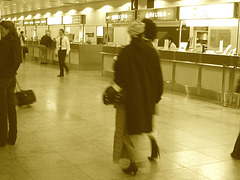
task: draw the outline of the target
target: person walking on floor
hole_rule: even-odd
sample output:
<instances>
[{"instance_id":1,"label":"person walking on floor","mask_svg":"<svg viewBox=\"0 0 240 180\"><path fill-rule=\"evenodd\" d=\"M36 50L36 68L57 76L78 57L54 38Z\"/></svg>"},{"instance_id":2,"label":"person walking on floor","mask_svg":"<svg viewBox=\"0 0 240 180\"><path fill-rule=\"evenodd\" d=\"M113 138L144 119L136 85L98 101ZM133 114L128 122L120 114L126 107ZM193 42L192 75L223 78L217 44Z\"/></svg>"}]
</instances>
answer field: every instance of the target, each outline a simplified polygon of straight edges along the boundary
<instances>
[{"instance_id":1,"label":"person walking on floor","mask_svg":"<svg viewBox=\"0 0 240 180\"><path fill-rule=\"evenodd\" d=\"M69 55L70 51L70 46L69 39L64 35L64 31L65 30L61 29L59 31L59 37L57 38L56 47L56 56L58 56L60 71L60 75L59 73L58 77L64 77L64 67L66 71L68 74L69 72L69 68L66 66L65 61L66 57Z\"/></svg>"},{"instance_id":2,"label":"person walking on floor","mask_svg":"<svg viewBox=\"0 0 240 180\"><path fill-rule=\"evenodd\" d=\"M26 50L25 43L26 41L25 40L24 31L21 31L20 34L19 39L20 37L20 41L22 53L22 57L25 61L26 57Z\"/></svg>"},{"instance_id":3,"label":"person walking on floor","mask_svg":"<svg viewBox=\"0 0 240 180\"><path fill-rule=\"evenodd\" d=\"M143 38L147 44L149 44L152 48L153 46L153 42L156 37L157 32L156 25L151 19L146 19L146 18L141 21L145 24L145 30L143 36ZM152 148L151 156L147 158L151 161L157 160L160 156L160 152L158 144L156 138L157 138L156 135L157 133L153 131L149 135L149 137L151 141L151 150ZM162 89L161 90L162 92Z\"/></svg>"},{"instance_id":4,"label":"person walking on floor","mask_svg":"<svg viewBox=\"0 0 240 180\"><path fill-rule=\"evenodd\" d=\"M41 64L47 64L47 48L51 47L53 40L52 41L50 33L48 30L45 35L41 38L39 48L40 49L42 54L41 59Z\"/></svg>"},{"instance_id":5,"label":"person walking on floor","mask_svg":"<svg viewBox=\"0 0 240 180\"><path fill-rule=\"evenodd\" d=\"M15 26L12 22L8 21L2 21L0 24L1 35L0 46L0 147L4 147L6 143L13 145L15 144L17 136L17 118L15 106L15 99L16 73L22 61L21 46L20 42Z\"/></svg>"},{"instance_id":6,"label":"person walking on floor","mask_svg":"<svg viewBox=\"0 0 240 180\"><path fill-rule=\"evenodd\" d=\"M129 159L130 163L129 167L123 168L123 172L129 174L136 174L138 170L137 163L145 160L146 156L144 154L145 148L142 143L145 140L148 133L152 132L152 118L155 109L155 105L160 101L163 89L163 83L162 74L159 61L159 57L157 51L144 40L143 37L145 29L145 24L139 21L134 21L128 28L128 32L132 39L130 44L121 51L119 57L114 66L115 71L114 82L121 88L125 98L123 103L119 103L115 105L116 111L116 128L114 138L114 143L113 158L114 162L118 162L121 158L125 158Z\"/></svg>"}]
</instances>

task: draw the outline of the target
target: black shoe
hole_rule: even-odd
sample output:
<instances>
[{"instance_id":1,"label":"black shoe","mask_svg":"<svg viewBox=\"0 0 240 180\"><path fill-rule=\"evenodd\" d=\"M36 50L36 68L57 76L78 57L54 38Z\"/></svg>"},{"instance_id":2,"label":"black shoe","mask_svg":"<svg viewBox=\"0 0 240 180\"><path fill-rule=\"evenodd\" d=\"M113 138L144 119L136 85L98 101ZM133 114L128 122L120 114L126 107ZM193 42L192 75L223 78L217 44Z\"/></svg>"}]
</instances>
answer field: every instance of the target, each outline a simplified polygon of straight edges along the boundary
<instances>
[{"instance_id":1,"label":"black shoe","mask_svg":"<svg viewBox=\"0 0 240 180\"><path fill-rule=\"evenodd\" d=\"M147 158L151 161L155 161L160 158L160 153L159 148L155 139L151 138L149 139L151 139L151 143L152 149L151 157L149 157Z\"/></svg>"},{"instance_id":2,"label":"black shoe","mask_svg":"<svg viewBox=\"0 0 240 180\"><path fill-rule=\"evenodd\" d=\"M11 145L15 145L16 141L17 140L13 140L9 139L7 140L7 144Z\"/></svg>"},{"instance_id":3,"label":"black shoe","mask_svg":"<svg viewBox=\"0 0 240 180\"><path fill-rule=\"evenodd\" d=\"M240 157L237 156L233 153L230 154L232 158L239 160L240 160Z\"/></svg>"},{"instance_id":4,"label":"black shoe","mask_svg":"<svg viewBox=\"0 0 240 180\"><path fill-rule=\"evenodd\" d=\"M64 75L57 75L57 77L64 77Z\"/></svg>"},{"instance_id":5,"label":"black shoe","mask_svg":"<svg viewBox=\"0 0 240 180\"><path fill-rule=\"evenodd\" d=\"M5 143L0 143L0 147L4 147L5 145Z\"/></svg>"},{"instance_id":6,"label":"black shoe","mask_svg":"<svg viewBox=\"0 0 240 180\"><path fill-rule=\"evenodd\" d=\"M49 64L46 62L41 62L41 64Z\"/></svg>"},{"instance_id":7,"label":"black shoe","mask_svg":"<svg viewBox=\"0 0 240 180\"><path fill-rule=\"evenodd\" d=\"M130 167L124 168L122 169L124 173L128 174L132 174L132 172L134 176L135 176L138 170L138 168L135 163L132 163L128 166Z\"/></svg>"},{"instance_id":8,"label":"black shoe","mask_svg":"<svg viewBox=\"0 0 240 180\"><path fill-rule=\"evenodd\" d=\"M4 144L0 144L0 147L4 147L6 145Z\"/></svg>"}]
</instances>

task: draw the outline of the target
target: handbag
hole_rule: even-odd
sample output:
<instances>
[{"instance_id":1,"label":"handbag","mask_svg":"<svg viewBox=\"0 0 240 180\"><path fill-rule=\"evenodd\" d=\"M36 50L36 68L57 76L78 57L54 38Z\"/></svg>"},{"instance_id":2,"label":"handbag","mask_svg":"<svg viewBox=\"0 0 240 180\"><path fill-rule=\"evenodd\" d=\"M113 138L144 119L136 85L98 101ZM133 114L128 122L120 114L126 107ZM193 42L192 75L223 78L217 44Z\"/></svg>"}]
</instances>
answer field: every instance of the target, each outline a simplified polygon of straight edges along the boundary
<instances>
[{"instance_id":1,"label":"handbag","mask_svg":"<svg viewBox=\"0 0 240 180\"><path fill-rule=\"evenodd\" d=\"M120 87L115 84L112 86L110 86L106 88L103 94L103 103L106 105L113 105L119 103L124 103L125 95L124 91L121 89L120 88Z\"/></svg>"},{"instance_id":2,"label":"handbag","mask_svg":"<svg viewBox=\"0 0 240 180\"><path fill-rule=\"evenodd\" d=\"M16 102L17 106L21 107L27 105L34 104L32 103L36 102L36 98L34 93L33 90L23 90L21 89L19 84L17 80L17 86L15 96L16 94Z\"/></svg>"}]
</instances>

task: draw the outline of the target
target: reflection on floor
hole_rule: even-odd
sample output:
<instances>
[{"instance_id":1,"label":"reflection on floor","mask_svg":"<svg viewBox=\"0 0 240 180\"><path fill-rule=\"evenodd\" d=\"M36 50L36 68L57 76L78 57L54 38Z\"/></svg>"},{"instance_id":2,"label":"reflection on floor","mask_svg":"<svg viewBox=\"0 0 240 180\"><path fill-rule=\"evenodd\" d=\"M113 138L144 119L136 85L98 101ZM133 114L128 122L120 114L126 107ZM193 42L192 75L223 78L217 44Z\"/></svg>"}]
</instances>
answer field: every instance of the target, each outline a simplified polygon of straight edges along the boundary
<instances>
[{"instance_id":1,"label":"reflection on floor","mask_svg":"<svg viewBox=\"0 0 240 180\"><path fill-rule=\"evenodd\" d=\"M158 162L152 163L147 162L139 170L135 178L122 173L121 167L112 163L112 152L115 111L113 107L102 105L102 92L112 79L101 76L101 72L82 72L72 70L69 75L63 78L57 78L58 70L56 66L25 62L21 67L18 74L18 79L23 89L33 89L37 96L37 102L31 107L18 109L18 122L19 132L16 146L7 146L0 149L0 179L7 179L26 180L30 179L43 180L86 180L94 179L107 180L111 179L122 180L133 179L140 180L151 179L156 180L160 179L179 180L205 180L209 179L216 180L235 180L240 179L240 161L232 160L229 155L239 131L239 123L240 111L223 107L205 100L190 98L180 94L165 92L162 100L158 107L158 114L155 118L155 127L158 132L159 137L158 141L161 148L161 158Z\"/></svg>"}]
</instances>

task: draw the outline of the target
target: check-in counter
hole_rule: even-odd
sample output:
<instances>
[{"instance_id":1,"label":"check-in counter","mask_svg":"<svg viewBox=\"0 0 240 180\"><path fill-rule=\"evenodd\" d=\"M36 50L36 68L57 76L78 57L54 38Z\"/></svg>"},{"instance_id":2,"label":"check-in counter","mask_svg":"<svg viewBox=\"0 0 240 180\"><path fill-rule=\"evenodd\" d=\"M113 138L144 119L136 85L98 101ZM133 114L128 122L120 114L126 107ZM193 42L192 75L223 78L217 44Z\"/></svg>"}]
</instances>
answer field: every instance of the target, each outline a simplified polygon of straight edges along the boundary
<instances>
[{"instance_id":1,"label":"check-in counter","mask_svg":"<svg viewBox=\"0 0 240 180\"><path fill-rule=\"evenodd\" d=\"M189 95L193 95L215 100L222 103L225 107L227 105L234 106L239 106L240 99L238 94L234 93L236 82L238 77L239 69L238 65L240 61L240 56L234 56L211 54L185 52L173 51L159 50L160 59L160 63L162 68L163 78L165 83L163 88L167 89L188 94ZM102 55L103 63L103 74L113 74L114 70L113 71L114 56L118 55L121 48L113 47L103 47Z\"/></svg>"},{"instance_id":2,"label":"check-in counter","mask_svg":"<svg viewBox=\"0 0 240 180\"><path fill-rule=\"evenodd\" d=\"M74 43L76 44L72 43L70 45L71 50L69 56L65 58L67 59L65 61L67 65L71 68L80 70L101 71L102 69L102 59L101 57L102 45L85 45ZM28 58L31 59L40 60L42 55L41 56L41 52L38 47L39 45L39 41L28 41L27 44L29 51ZM47 60L49 63L58 64L58 59L55 55L56 49L56 42L54 42L52 46L53 47L47 48Z\"/></svg>"},{"instance_id":3,"label":"check-in counter","mask_svg":"<svg viewBox=\"0 0 240 180\"><path fill-rule=\"evenodd\" d=\"M115 59L114 57L119 55L120 51L121 51L122 47L115 47L107 46L103 46L101 54L102 54L102 65L103 63L102 70L102 74L105 75L112 75L114 72L114 68L113 70L114 66Z\"/></svg>"}]
</instances>

